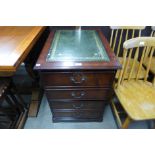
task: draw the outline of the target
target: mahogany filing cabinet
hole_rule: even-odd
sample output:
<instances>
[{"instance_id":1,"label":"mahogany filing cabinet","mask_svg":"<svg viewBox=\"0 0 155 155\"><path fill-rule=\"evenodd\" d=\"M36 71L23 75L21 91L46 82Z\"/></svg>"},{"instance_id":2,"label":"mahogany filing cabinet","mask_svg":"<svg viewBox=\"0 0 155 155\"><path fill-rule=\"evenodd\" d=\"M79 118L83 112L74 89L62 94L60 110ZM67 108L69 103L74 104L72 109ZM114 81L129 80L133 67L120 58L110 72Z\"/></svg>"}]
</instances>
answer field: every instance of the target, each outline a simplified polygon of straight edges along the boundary
<instances>
[{"instance_id":1,"label":"mahogany filing cabinet","mask_svg":"<svg viewBox=\"0 0 155 155\"><path fill-rule=\"evenodd\" d=\"M109 101L113 93L112 87L116 71L121 67L117 60L114 54L111 50L109 44L102 33L99 29L83 30L61 30L51 31L51 32L46 42L34 69L39 70L41 78L41 82L45 91L46 96L49 103L52 114L52 118L53 122L66 121L102 121L104 112L104 108Z\"/></svg>"}]
</instances>

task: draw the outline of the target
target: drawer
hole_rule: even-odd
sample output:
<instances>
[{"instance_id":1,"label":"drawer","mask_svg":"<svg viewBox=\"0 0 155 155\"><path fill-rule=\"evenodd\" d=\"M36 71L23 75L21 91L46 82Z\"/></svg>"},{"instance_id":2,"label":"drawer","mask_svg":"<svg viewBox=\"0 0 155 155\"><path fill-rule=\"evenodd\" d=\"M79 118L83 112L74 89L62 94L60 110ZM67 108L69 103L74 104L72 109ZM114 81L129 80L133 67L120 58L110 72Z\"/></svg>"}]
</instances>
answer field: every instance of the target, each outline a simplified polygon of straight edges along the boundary
<instances>
[{"instance_id":1,"label":"drawer","mask_svg":"<svg viewBox=\"0 0 155 155\"><path fill-rule=\"evenodd\" d=\"M103 110L104 106L104 101L50 101L49 103L52 110L53 111L73 110L80 109L95 110L93 109L99 110Z\"/></svg>"},{"instance_id":2,"label":"drawer","mask_svg":"<svg viewBox=\"0 0 155 155\"><path fill-rule=\"evenodd\" d=\"M57 118L55 117L60 118L67 118L65 119L69 118L67 119L74 118L80 118L85 119L98 118L102 117L103 113L100 111L83 110L74 110L76 111L68 112L52 112L53 116L53 118Z\"/></svg>"},{"instance_id":3,"label":"drawer","mask_svg":"<svg viewBox=\"0 0 155 155\"><path fill-rule=\"evenodd\" d=\"M111 87L114 79L115 73L115 72L110 71L107 71L103 72L67 72L59 73L55 72L51 73L41 73L41 77L43 82L43 85L46 87L65 86L87 86L91 87L95 86L102 87Z\"/></svg>"},{"instance_id":4,"label":"drawer","mask_svg":"<svg viewBox=\"0 0 155 155\"><path fill-rule=\"evenodd\" d=\"M47 96L48 100L57 100L61 99L62 100L66 99L75 100L105 100L110 98L108 97L110 97L112 93L112 89L104 88L105 89L97 88L95 89L91 88L87 88L85 89L46 89L45 92Z\"/></svg>"}]
</instances>

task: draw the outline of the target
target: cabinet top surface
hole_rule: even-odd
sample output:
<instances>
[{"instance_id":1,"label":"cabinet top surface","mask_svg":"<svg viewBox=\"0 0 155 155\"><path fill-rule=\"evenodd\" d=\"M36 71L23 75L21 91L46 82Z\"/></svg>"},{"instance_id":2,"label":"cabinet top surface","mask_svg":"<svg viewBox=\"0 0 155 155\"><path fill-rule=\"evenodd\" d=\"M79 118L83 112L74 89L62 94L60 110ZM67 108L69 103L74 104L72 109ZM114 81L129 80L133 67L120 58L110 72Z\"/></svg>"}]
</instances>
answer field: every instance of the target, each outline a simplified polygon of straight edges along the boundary
<instances>
[{"instance_id":1,"label":"cabinet top surface","mask_svg":"<svg viewBox=\"0 0 155 155\"><path fill-rule=\"evenodd\" d=\"M43 71L46 70L79 70L109 70L115 70L121 67L113 51L112 52L108 42L100 29L82 29L80 30L56 30L51 31L47 40L43 48L35 66L34 69Z\"/></svg>"},{"instance_id":2,"label":"cabinet top surface","mask_svg":"<svg viewBox=\"0 0 155 155\"><path fill-rule=\"evenodd\" d=\"M46 61L48 62L57 61L101 61L109 61L109 58L98 34L95 30L83 30L79 29L81 30L58 30L56 31L52 42L48 53Z\"/></svg>"}]
</instances>

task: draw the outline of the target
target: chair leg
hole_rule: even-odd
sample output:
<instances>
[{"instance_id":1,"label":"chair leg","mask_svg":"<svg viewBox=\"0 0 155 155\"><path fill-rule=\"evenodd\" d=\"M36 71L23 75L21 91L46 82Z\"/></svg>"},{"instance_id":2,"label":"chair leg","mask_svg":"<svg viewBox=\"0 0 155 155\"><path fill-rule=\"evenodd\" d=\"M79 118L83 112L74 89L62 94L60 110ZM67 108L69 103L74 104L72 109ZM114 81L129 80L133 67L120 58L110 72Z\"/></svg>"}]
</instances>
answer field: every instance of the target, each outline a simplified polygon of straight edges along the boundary
<instances>
[{"instance_id":1,"label":"chair leg","mask_svg":"<svg viewBox=\"0 0 155 155\"><path fill-rule=\"evenodd\" d=\"M127 129L132 120L131 119L128 115L127 117L122 125L122 129Z\"/></svg>"},{"instance_id":2,"label":"chair leg","mask_svg":"<svg viewBox=\"0 0 155 155\"><path fill-rule=\"evenodd\" d=\"M153 86L155 86L155 77L154 75L153 82Z\"/></svg>"},{"instance_id":3,"label":"chair leg","mask_svg":"<svg viewBox=\"0 0 155 155\"><path fill-rule=\"evenodd\" d=\"M115 104L113 100L111 102L112 109L114 114L116 118L115 117L117 124L118 128L121 128L122 124L122 123L117 110Z\"/></svg>"}]
</instances>

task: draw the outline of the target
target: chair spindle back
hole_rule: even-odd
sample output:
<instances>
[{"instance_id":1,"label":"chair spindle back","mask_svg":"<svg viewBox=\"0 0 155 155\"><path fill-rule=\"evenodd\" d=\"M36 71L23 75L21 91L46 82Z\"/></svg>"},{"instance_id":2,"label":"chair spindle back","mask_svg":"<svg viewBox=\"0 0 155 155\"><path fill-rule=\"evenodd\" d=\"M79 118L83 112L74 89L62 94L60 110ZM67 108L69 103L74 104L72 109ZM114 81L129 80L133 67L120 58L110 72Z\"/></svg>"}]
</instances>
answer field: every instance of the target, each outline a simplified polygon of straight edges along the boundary
<instances>
[{"instance_id":1,"label":"chair spindle back","mask_svg":"<svg viewBox=\"0 0 155 155\"><path fill-rule=\"evenodd\" d=\"M136 75L136 79L133 80L138 80L140 79L139 75L142 68L142 65L146 58L148 64L146 68L145 76L143 80L146 81L147 81L148 76L150 67L153 54L155 51L155 37L138 37L136 38L135 38L125 41L123 45L124 50L123 53L123 61L122 68L119 75L118 81L118 85L120 85L124 80L131 80L131 76L132 76L136 61L139 60L140 63L139 64L138 69ZM128 68L129 75L127 79L125 79L125 77L124 76L127 71ZM133 61L131 68L128 67L129 63L131 60L132 57Z\"/></svg>"},{"instance_id":2,"label":"chair spindle back","mask_svg":"<svg viewBox=\"0 0 155 155\"><path fill-rule=\"evenodd\" d=\"M110 45L112 49L116 54L117 57L121 56L120 55L120 51L122 48L124 40L125 41L132 38L140 36L139 37L141 36L141 32L144 28L145 30L145 26L112 26L110 27L112 31L111 32Z\"/></svg>"}]
</instances>

